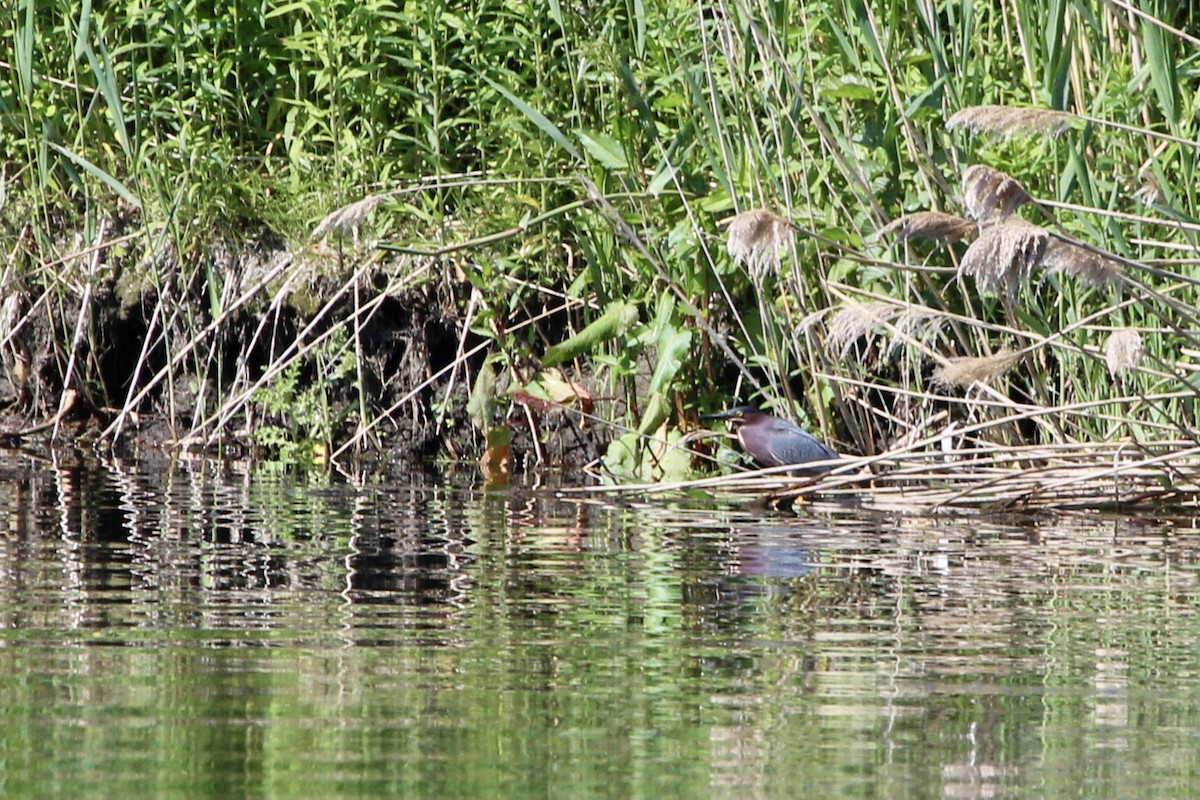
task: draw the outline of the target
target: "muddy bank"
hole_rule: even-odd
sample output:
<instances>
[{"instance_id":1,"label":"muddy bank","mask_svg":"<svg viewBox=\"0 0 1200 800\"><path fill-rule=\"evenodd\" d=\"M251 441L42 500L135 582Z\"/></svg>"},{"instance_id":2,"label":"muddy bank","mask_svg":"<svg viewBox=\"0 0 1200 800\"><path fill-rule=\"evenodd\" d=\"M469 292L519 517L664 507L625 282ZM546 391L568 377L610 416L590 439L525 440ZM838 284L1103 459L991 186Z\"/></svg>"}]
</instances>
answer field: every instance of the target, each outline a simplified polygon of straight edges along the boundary
<instances>
[{"instance_id":1,"label":"muddy bank","mask_svg":"<svg viewBox=\"0 0 1200 800\"><path fill-rule=\"evenodd\" d=\"M76 441L124 451L185 449L295 461L355 456L380 465L425 463L435 459L478 460L486 448L485 428L507 427L512 433L513 469L520 469L536 452L553 464L575 466L597 459L607 442L595 425L582 424L577 410L549 404L522 405L510 399L534 345L561 339L569 321L566 314L523 308L492 328L502 334L528 316L546 314L537 324L526 327L519 348L501 335L490 337L483 323L481 292L453 262L381 253L346 238L291 248L267 230L237 239L218 238L183 258L171 247L157 249L147 233L112 223L88 240L76 233L60 242L65 257L29 245L5 272L0 327L4 370L0 378L0 436L6 442ZM473 389L485 365L494 378L482 413L467 413Z\"/></svg>"}]
</instances>

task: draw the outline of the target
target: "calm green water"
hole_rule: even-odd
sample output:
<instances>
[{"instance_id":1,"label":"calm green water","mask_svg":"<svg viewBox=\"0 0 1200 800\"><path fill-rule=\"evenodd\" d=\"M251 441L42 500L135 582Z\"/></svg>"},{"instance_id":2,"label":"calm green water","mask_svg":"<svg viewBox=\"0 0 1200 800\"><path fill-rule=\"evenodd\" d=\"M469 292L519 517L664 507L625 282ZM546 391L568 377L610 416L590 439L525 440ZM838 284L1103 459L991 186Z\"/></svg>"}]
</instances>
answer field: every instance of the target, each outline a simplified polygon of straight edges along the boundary
<instances>
[{"instance_id":1,"label":"calm green water","mask_svg":"<svg viewBox=\"0 0 1200 800\"><path fill-rule=\"evenodd\" d=\"M654 502L610 504L522 488L489 493L431 483L349 485L342 479L297 480L212 462L142 464L44 459L9 452L0 456L0 506L0 794L7 796L315 797L352 795L422 797L1183 797L1200 795L1200 534L1194 521L1098 517L1043 518L915 517L818 506L787 515Z\"/></svg>"}]
</instances>

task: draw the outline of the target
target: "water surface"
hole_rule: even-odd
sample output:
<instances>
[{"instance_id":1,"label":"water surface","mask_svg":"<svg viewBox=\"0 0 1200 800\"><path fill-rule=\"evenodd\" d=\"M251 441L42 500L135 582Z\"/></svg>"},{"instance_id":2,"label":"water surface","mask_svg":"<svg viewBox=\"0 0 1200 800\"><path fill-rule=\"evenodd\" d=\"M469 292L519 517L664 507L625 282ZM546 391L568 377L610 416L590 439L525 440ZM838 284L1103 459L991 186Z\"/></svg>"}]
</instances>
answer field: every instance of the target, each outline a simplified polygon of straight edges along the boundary
<instances>
[{"instance_id":1,"label":"water surface","mask_svg":"<svg viewBox=\"0 0 1200 800\"><path fill-rule=\"evenodd\" d=\"M0 542L0 789L5 796L309 797L388 794L409 797L1183 797L1200 788L1200 632L1196 522L1184 518L913 516L818 504L783 514L713 503L567 497L530 487L485 492L455 478L352 484L342 477L298 477L214 461L133 463L11 452L0 455L0 498L6 522Z\"/></svg>"}]
</instances>

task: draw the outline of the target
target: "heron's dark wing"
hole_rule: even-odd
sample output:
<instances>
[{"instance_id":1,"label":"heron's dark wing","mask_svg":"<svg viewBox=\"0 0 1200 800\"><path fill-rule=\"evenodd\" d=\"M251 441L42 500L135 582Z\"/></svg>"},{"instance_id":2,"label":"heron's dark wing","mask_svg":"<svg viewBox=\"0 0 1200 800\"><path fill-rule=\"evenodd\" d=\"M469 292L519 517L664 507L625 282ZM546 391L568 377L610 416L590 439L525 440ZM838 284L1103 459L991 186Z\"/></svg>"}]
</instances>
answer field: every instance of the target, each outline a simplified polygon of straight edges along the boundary
<instances>
[{"instance_id":1,"label":"heron's dark wing","mask_svg":"<svg viewBox=\"0 0 1200 800\"><path fill-rule=\"evenodd\" d=\"M765 452L773 462L768 466L782 466L838 458L838 454L828 446L798 426L785 420L776 418L770 424Z\"/></svg>"}]
</instances>

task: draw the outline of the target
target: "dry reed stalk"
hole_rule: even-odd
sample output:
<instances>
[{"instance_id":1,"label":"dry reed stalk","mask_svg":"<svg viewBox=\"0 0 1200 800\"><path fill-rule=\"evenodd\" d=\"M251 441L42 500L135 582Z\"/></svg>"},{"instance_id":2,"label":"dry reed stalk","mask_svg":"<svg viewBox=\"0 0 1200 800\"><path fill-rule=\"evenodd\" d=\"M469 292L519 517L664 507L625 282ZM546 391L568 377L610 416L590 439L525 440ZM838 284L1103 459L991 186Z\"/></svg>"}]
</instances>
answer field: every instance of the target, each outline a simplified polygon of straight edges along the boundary
<instances>
[{"instance_id":1,"label":"dry reed stalk","mask_svg":"<svg viewBox=\"0 0 1200 800\"><path fill-rule=\"evenodd\" d=\"M169 363L159 369L144 386L139 387L135 395L133 384L121 410L116 417L100 434L101 439L115 439L122 430L125 419L134 412L145 398L164 380L171 380L174 372L199 345L215 333L236 313L267 287L269 283L291 263L291 258L276 264L271 271L263 275L254 285L247 289L216 318L211 321L174 354Z\"/></svg>"},{"instance_id":2,"label":"dry reed stalk","mask_svg":"<svg viewBox=\"0 0 1200 800\"><path fill-rule=\"evenodd\" d=\"M1108 338L1105 347L1105 355L1107 366L1111 376L1115 378L1121 377L1138 367L1144 358L1145 352L1143 340L1139 331L1131 328L1115 330Z\"/></svg>"},{"instance_id":3,"label":"dry reed stalk","mask_svg":"<svg viewBox=\"0 0 1200 800\"><path fill-rule=\"evenodd\" d=\"M1158 454L1130 450L1129 443L1067 443L1010 447L998 445L959 453L964 456L982 454L977 460L941 462L942 452L933 450L892 452L870 457L843 456L834 470L822 475L785 479L774 474L786 467L674 483L581 487L563 493L616 494L670 493L697 488L728 498L763 498L776 503L794 500L851 497L871 507L919 510L958 508L1062 509L1120 506L1152 507L1163 504L1200 506L1200 450L1189 440L1162 442L1166 451Z\"/></svg>"},{"instance_id":4,"label":"dry reed stalk","mask_svg":"<svg viewBox=\"0 0 1200 800\"><path fill-rule=\"evenodd\" d=\"M736 262L746 267L754 278L759 279L769 270L779 271L781 264L781 254L795 228L794 223L765 209L751 209L719 223L728 226L727 239L727 251Z\"/></svg>"},{"instance_id":5,"label":"dry reed stalk","mask_svg":"<svg viewBox=\"0 0 1200 800\"><path fill-rule=\"evenodd\" d=\"M900 241L906 241L914 239L929 239L941 244L947 244L973 237L978 233L978 225L974 222L952 214L930 211L922 211L897 218L878 231L877 237L893 235Z\"/></svg>"},{"instance_id":6,"label":"dry reed stalk","mask_svg":"<svg viewBox=\"0 0 1200 800\"><path fill-rule=\"evenodd\" d=\"M329 340L348 323L352 322L356 324L362 315L372 313L376 307L387 299L389 287L380 292L373 300L363 305L349 316L336 321L319 334L313 335L341 301L375 265L375 258L367 260L334 292L296 335L294 339L265 369L257 381L243 391L225 399L221 407L195 425L188 439L199 439L202 430L210 428L210 432L204 441L206 445L212 444L232 419L253 397L254 393L266 386L289 366ZM413 278L409 275L398 280L403 281Z\"/></svg>"},{"instance_id":7,"label":"dry reed stalk","mask_svg":"<svg viewBox=\"0 0 1200 800\"><path fill-rule=\"evenodd\" d=\"M960 264L959 273L974 277L980 292L995 293L1003 291L1011 297L1023 282L1027 282L1032 271L1041 261L1051 238L1046 230L1019 217L1012 216L1002 221L984 228L979 237L968 248Z\"/></svg>"},{"instance_id":8,"label":"dry reed stalk","mask_svg":"<svg viewBox=\"0 0 1200 800\"><path fill-rule=\"evenodd\" d=\"M1121 274L1120 267L1116 262L1088 249L1055 238L1046 248L1041 263L1043 268L1051 272L1060 272L1090 285L1099 287L1117 282Z\"/></svg>"},{"instance_id":9,"label":"dry reed stalk","mask_svg":"<svg viewBox=\"0 0 1200 800\"><path fill-rule=\"evenodd\" d=\"M1014 107L998 105L980 105L961 109L946 121L947 130L965 129L974 134L987 133L1006 139L1019 135L1043 135L1056 138L1071 128L1073 124L1079 122L1078 118L1067 112L1028 107Z\"/></svg>"},{"instance_id":10,"label":"dry reed stalk","mask_svg":"<svg viewBox=\"0 0 1200 800\"><path fill-rule=\"evenodd\" d=\"M932 374L932 383L941 388L965 388L977 383L989 384L1004 376L1019 361L1020 353L1008 349L1004 349L994 354L987 356L975 356L948 358L945 364L940 365Z\"/></svg>"},{"instance_id":11,"label":"dry reed stalk","mask_svg":"<svg viewBox=\"0 0 1200 800\"><path fill-rule=\"evenodd\" d=\"M981 226L1006 219L1021 205L1033 202L1033 199L1019 182L1002 172L986 165L973 165L964 172L962 180L962 190L964 206L969 217L978 222Z\"/></svg>"}]
</instances>

